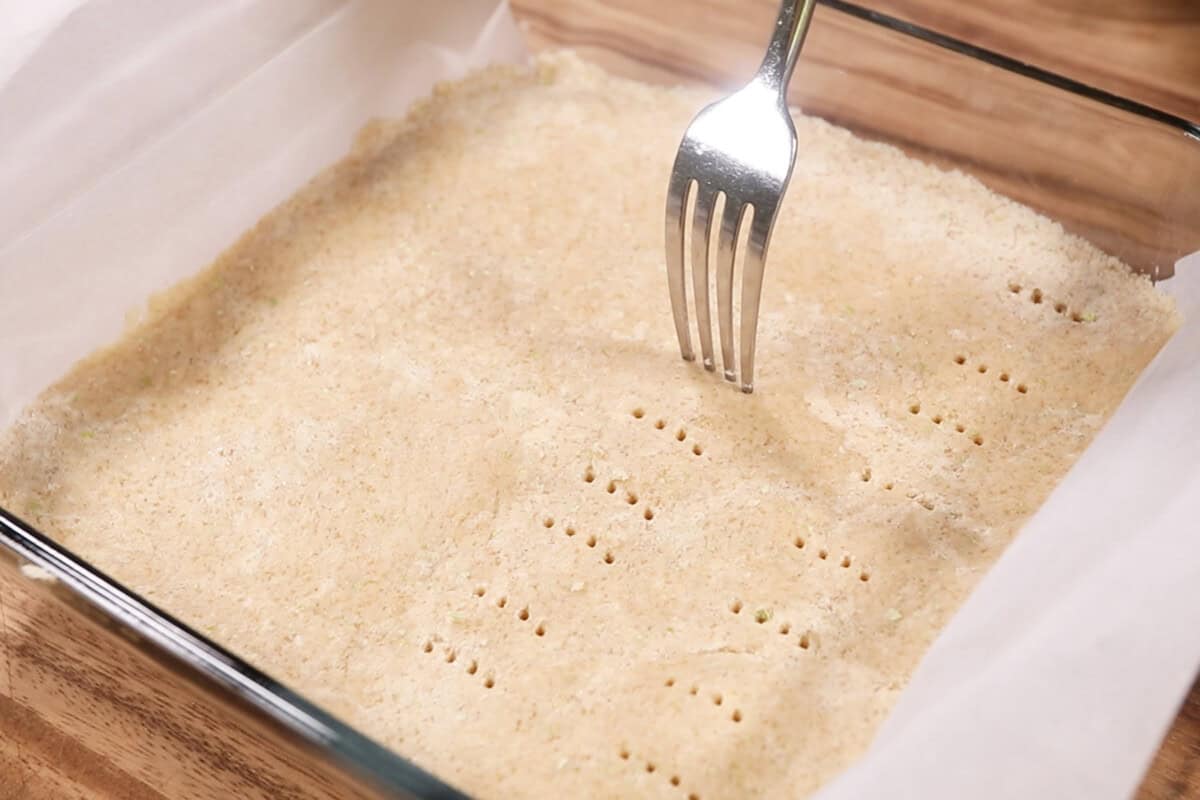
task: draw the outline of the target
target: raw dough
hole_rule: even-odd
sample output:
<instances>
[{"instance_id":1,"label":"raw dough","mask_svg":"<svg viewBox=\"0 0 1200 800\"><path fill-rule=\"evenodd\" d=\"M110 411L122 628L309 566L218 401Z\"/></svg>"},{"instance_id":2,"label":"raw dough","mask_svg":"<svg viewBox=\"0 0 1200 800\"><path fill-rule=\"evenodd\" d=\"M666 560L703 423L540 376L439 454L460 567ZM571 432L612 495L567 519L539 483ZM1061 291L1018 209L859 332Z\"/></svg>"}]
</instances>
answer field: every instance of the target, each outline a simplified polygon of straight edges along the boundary
<instances>
[{"instance_id":1,"label":"raw dough","mask_svg":"<svg viewBox=\"0 0 1200 800\"><path fill-rule=\"evenodd\" d=\"M668 171L681 133L706 94L626 83L560 54L526 69L494 68L442 89L403 120L369 125L352 154L258 224L204 273L152 302L144 321L50 388L1 441L0 502L199 629L436 774L481 797L782 797L810 793L861 753L939 629L1084 448L1177 323L1171 303L1115 259L962 174L940 171L818 120L798 116L799 158L768 262L754 396L679 359L666 296L662 218Z\"/></svg>"}]
</instances>

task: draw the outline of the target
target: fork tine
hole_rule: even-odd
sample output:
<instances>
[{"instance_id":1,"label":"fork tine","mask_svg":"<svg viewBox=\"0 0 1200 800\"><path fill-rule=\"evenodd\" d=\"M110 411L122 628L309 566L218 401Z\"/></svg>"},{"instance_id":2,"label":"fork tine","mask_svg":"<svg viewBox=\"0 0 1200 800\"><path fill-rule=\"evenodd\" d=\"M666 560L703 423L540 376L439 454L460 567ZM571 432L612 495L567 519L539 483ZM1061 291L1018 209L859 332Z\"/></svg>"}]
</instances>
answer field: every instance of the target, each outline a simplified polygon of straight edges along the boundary
<instances>
[{"instance_id":1,"label":"fork tine","mask_svg":"<svg viewBox=\"0 0 1200 800\"><path fill-rule=\"evenodd\" d=\"M715 367L711 321L711 304L709 294L709 253L715 206L719 194L697 182L692 235L692 268L693 290L703 364L706 370L712 371Z\"/></svg>"},{"instance_id":2,"label":"fork tine","mask_svg":"<svg viewBox=\"0 0 1200 800\"><path fill-rule=\"evenodd\" d=\"M743 392L750 394L753 390L754 362L757 327L765 262L775 216L775 208L764 208L760 206L755 208L747 243L747 250L743 268L741 317L740 321L741 387Z\"/></svg>"},{"instance_id":3,"label":"fork tine","mask_svg":"<svg viewBox=\"0 0 1200 800\"><path fill-rule=\"evenodd\" d=\"M735 249L746 206L739 202L734 201L727 195L720 225L717 262L717 288L718 316L723 364L724 379L733 382L736 378L734 352L732 300L732 290L735 259Z\"/></svg>"},{"instance_id":4,"label":"fork tine","mask_svg":"<svg viewBox=\"0 0 1200 800\"><path fill-rule=\"evenodd\" d=\"M685 284L684 229L687 198L691 181L674 170L669 183L665 219L665 229L668 284L674 322L682 358L689 361L694 360L689 330Z\"/></svg>"}]
</instances>

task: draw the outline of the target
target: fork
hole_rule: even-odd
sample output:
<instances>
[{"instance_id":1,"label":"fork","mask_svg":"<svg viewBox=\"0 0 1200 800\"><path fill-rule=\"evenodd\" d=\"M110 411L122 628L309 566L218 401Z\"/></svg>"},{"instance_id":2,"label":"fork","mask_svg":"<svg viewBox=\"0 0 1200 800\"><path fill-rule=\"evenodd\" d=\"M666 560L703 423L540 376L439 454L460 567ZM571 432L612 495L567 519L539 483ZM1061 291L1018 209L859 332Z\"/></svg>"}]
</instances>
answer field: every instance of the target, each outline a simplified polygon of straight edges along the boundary
<instances>
[{"instance_id":1,"label":"fork","mask_svg":"<svg viewBox=\"0 0 1200 800\"><path fill-rule=\"evenodd\" d=\"M817 0L784 0L764 59L754 78L741 90L704 108L689 125L680 145L669 182L666 210L666 262L671 305L682 357L690 362L695 359L689 328L685 282L684 234L689 200L694 200L691 246L693 291L703 364L708 371L715 370L709 299L709 250L714 225L718 226L716 290L724 378L737 381L734 352L732 296L736 247L743 228L749 224L743 268L739 342L742 392L753 392L755 346L765 259L776 215L791 174L796 152L796 134L786 101L787 88ZM718 218L718 199L725 198Z\"/></svg>"}]
</instances>

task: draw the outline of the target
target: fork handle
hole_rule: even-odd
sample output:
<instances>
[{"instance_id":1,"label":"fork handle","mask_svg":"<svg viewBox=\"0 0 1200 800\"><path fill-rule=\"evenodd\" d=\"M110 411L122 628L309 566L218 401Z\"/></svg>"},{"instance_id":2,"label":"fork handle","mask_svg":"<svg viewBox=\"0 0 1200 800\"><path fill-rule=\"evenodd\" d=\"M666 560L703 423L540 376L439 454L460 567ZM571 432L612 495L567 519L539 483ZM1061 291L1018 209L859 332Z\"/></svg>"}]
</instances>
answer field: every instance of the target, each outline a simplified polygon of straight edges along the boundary
<instances>
[{"instance_id":1,"label":"fork handle","mask_svg":"<svg viewBox=\"0 0 1200 800\"><path fill-rule=\"evenodd\" d=\"M758 72L758 79L777 91L781 99L785 98L787 88L810 24L816 0L784 0L766 54Z\"/></svg>"}]
</instances>

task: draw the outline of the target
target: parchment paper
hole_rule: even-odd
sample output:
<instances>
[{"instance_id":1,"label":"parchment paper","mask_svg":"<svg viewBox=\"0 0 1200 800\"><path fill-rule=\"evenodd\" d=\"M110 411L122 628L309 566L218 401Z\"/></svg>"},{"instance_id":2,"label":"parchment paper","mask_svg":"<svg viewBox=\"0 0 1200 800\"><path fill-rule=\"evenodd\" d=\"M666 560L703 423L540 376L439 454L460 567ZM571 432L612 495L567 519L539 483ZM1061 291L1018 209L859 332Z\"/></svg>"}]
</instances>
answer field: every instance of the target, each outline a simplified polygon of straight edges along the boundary
<instances>
[{"instance_id":1,"label":"parchment paper","mask_svg":"<svg viewBox=\"0 0 1200 800\"><path fill-rule=\"evenodd\" d=\"M524 55L513 21L498 0L222 0L218 2L114 0L0 1L0 280L0 426L80 358L120 333L127 310L206 264L259 217L347 150L357 129L370 117L398 115L435 82L489 62L518 60ZM821 800L860 798L1078 798L1114 800L1131 794L1200 664L1200 378L1200 257L1162 286L1177 295L1189 321L1148 369L1117 414L939 638L864 759L821 793Z\"/></svg>"},{"instance_id":2,"label":"parchment paper","mask_svg":"<svg viewBox=\"0 0 1200 800\"><path fill-rule=\"evenodd\" d=\"M73 10L29 0L14 7L14 23L0 21L0 50L27 48L31 37L40 41L0 84L0 333L0 425L8 425L23 406L79 359L121 332L126 312L208 263L262 215L347 152L359 127L374 116L398 116L438 80L455 77L490 62L520 60L526 52L503 0L455 0L446 4L407 0L76 0ZM50 33L35 20L62 17Z\"/></svg>"}]
</instances>

